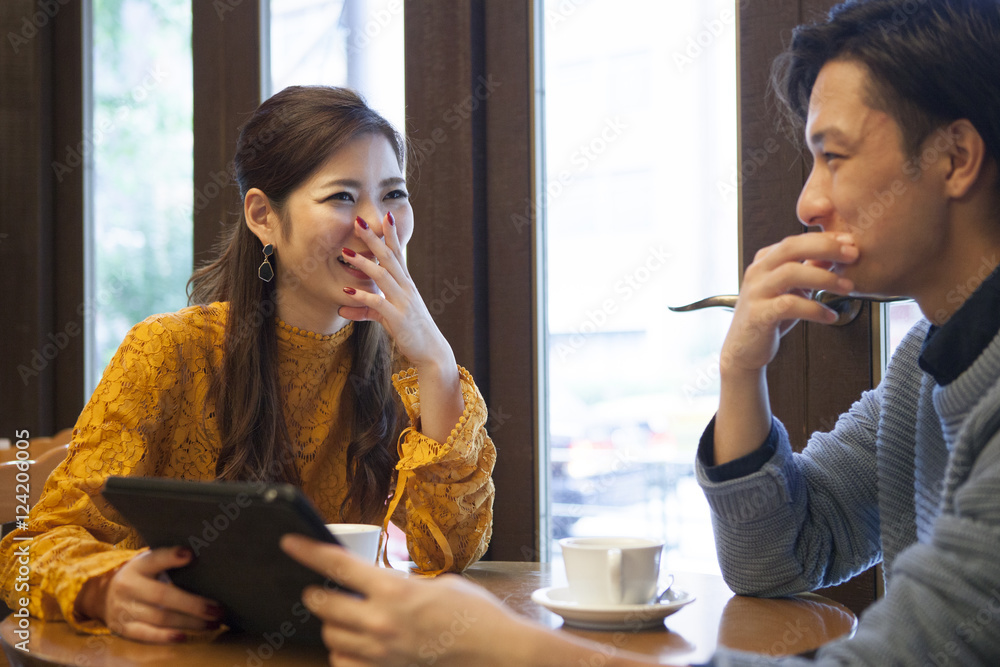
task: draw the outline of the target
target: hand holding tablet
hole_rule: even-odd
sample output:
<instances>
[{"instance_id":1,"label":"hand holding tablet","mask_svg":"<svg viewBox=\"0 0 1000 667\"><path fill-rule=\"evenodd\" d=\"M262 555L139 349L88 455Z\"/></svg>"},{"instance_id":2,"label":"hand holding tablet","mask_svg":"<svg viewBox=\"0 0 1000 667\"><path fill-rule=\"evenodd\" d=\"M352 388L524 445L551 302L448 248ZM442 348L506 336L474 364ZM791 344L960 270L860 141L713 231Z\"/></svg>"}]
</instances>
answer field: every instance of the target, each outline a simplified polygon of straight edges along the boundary
<instances>
[{"instance_id":1,"label":"hand holding tablet","mask_svg":"<svg viewBox=\"0 0 1000 667\"><path fill-rule=\"evenodd\" d=\"M191 563L168 571L171 582L180 588L219 602L225 610L224 623L234 630L255 634L280 633L286 642L320 643L320 625L300 600L304 587L311 585L340 587L288 557L279 547L280 537L288 533L302 534L324 542L340 544L303 493L293 485L234 482L201 482L139 477L109 477L101 493L151 547L185 547L195 555Z\"/></svg>"}]
</instances>

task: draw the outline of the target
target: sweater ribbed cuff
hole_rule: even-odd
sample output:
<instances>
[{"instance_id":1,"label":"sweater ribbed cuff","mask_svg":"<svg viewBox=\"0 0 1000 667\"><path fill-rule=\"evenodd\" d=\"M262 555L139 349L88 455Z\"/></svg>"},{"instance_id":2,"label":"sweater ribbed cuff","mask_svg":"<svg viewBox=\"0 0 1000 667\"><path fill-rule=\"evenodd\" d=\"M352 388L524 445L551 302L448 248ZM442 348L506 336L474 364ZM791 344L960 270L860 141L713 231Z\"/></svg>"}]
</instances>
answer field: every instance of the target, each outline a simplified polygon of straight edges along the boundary
<instances>
[{"instance_id":1,"label":"sweater ribbed cuff","mask_svg":"<svg viewBox=\"0 0 1000 667\"><path fill-rule=\"evenodd\" d=\"M790 503L793 495L792 485L797 476L793 457L787 434L780 422L774 420L772 426L774 449L772 456L755 472L738 478L722 481L713 481L700 460L696 466L696 473L712 512L725 521L736 522L747 522L771 516L776 509Z\"/></svg>"}]
</instances>

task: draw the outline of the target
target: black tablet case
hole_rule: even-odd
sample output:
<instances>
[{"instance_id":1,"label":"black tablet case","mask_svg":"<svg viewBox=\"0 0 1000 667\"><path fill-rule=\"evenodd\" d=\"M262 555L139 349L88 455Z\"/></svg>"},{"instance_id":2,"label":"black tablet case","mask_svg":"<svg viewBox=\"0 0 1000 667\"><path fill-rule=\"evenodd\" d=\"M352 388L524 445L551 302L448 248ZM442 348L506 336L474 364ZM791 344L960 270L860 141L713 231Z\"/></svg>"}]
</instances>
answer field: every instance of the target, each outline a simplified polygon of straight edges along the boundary
<instances>
[{"instance_id":1,"label":"black tablet case","mask_svg":"<svg viewBox=\"0 0 1000 667\"><path fill-rule=\"evenodd\" d=\"M176 586L220 603L225 610L224 623L234 631L260 635L280 634L283 642L320 644L320 624L302 604L302 590L309 585L340 587L290 558L280 549L279 540L286 533L299 533L325 542L338 543L308 499L293 485L233 482L201 482L139 477L109 477L101 494L118 510L151 548L185 546L196 555L191 564L167 572Z\"/></svg>"}]
</instances>

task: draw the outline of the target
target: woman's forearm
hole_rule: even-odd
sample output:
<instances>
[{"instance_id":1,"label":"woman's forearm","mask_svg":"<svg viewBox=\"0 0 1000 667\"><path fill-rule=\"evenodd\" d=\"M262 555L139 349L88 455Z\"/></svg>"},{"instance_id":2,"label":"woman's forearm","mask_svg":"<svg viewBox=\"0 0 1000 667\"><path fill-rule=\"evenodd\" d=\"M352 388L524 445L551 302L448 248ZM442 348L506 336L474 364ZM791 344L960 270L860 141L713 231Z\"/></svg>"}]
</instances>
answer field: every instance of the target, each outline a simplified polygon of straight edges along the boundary
<instances>
[{"instance_id":1,"label":"woman's forearm","mask_svg":"<svg viewBox=\"0 0 1000 667\"><path fill-rule=\"evenodd\" d=\"M427 365L417 368L417 377L420 395L420 431L426 436L438 442L444 443L458 423L464 411L465 407L457 365L452 355L450 358L434 365Z\"/></svg>"}]
</instances>

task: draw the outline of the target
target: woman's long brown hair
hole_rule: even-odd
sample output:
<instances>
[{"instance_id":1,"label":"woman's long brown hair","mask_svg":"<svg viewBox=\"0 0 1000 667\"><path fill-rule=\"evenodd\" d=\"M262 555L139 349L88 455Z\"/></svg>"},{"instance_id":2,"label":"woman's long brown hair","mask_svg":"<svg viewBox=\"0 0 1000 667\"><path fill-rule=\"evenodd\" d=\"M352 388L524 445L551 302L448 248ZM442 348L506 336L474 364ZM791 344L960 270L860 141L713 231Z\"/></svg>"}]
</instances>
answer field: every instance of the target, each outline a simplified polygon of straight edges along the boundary
<instances>
[{"instance_id":1,"label":"woman's long brown hair","mask_svg":"<svg viewBox=\"0 0 1000 667\"><path fill-rule=\"evenodd\" d=\"M194 272L188 285L192 305L222 301L229 303L221 371L213 375L210 392L222 441L215 475L221 480L300 482L294 457L297 445L291 441L285 421L277 372L276 285L282 278L279 247L270 259L276 276L270 283L258 279L257 268L263 259L262 243L248 228L241 208L240 218L226 228L217 259ZM389 139L402 171L405 160L404 141L391 125L351 90L318 86L299 86L286 88L260 105L240 131L232 169L242 199L250 188L262 189L279 215L290 193L336 151L361 134L379 134ZM372 522L382 517L397 456L395 441L401 429L403 414L391 384L392 356L391 342L379 323L357 321L350 339L352 366L339 410L351 427L347 458L350 488L341 512L341 520Z\"/></svg>"}]
</instances>

